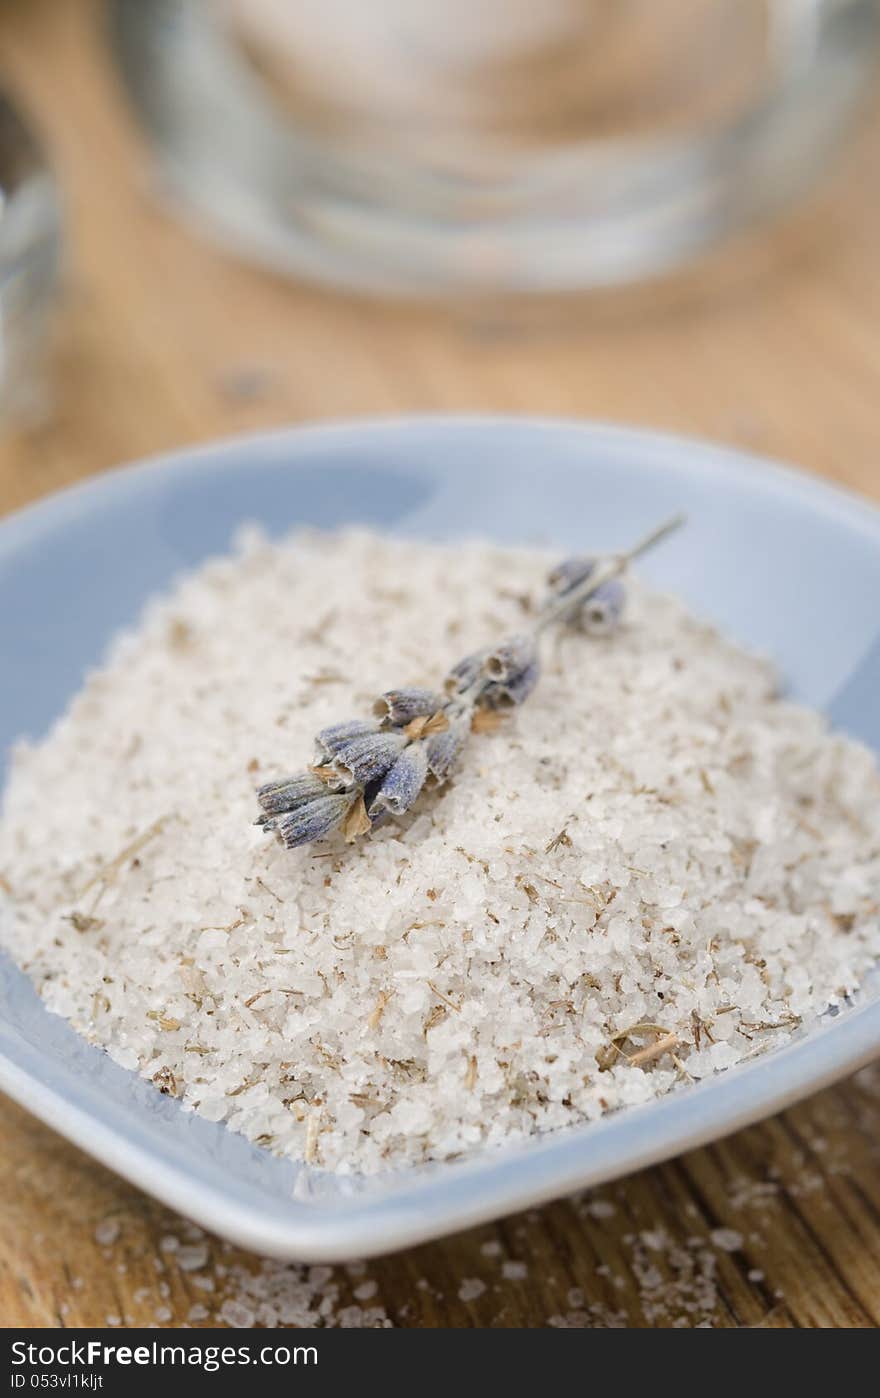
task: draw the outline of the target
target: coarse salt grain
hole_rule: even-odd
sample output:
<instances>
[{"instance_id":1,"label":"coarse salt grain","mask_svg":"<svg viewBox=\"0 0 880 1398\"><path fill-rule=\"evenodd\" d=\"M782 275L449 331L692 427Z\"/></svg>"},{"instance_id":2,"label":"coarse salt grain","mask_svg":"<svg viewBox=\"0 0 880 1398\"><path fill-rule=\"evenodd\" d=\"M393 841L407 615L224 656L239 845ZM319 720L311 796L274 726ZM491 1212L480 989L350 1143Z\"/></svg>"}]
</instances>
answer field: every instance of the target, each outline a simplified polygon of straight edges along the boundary
<instances>
[{"instance_id":1,"label":"coarse salt grain","mask_svg":"<svg viewBox=\"0 0 880 1398\"><path fill-rule=\"evenodd\" d=\"M0 825L0 869L13 894L0 903L0 942L37 983L47 1006L182 1103L280 1153L345 1173L449 1156L632 1106L777 1046L855 989L880 953L880 783L871 753L827 729L819 716L777 698L770 665L734 647L672 600L634 588L625 623L615 636L598 640L563 631L548 639L540 690L495 732L473 735L452 783L350 849L333 843L286 853L254 828L254 784L308 763L314 733L337 718L369 712L372 698L392 684L434 685L458 656L523 627L522 594L539 592L549 559L532 551L394 541L357 531L270 544L251 530L231 557L212 561L148 608L139 629L123 636L43 742L16 750Z\"/></svg>"},{"instance_id":2,"label":"coarse salt grain","mask_svg":"<svg viewBox=\"0 0 880 1398\"><path fill-rule=\"evenodd\" d=\"M711 1242L722 1251L732 1253L741 1249L744 1241L742 1234L735 1230L727 1228L717 1228L710 1233Z\"/></svg>"},{"instance_id":3,"label":"coarse salt grain","mask_svg":"<svg viewBox=\"0 0 880 1398\"><path fill-rule=\"evenodd\" d=\"M232 1328L240 1328L244 1329L253 1328L255 1323L255 1315L252 1309L243 1303L233 1300L227 1300L220 1309L220 1317Z\"/></svg>"},{"instance_id":4,"label":"coarse salt grain","mask_svg":"<svg viewBox=\"0 0 880 1398\"><path fill-rule=\"evenodd\" d=\"M107 1218L100 1221L96 1226L94 1232L94 1236L97 1243L103 1247L109 1247L119 1238L120 1228L119 1223L115 1220Z\"/></svg>"},{"instance_id":5,"label":"coarse salt grain","mask_svg":"<svg viewBox=\"0 0 880 1398\"><path fill-rule=\"evenodd\" d=\"M613 1203L602 1199L592 1199L587 1203L585 1211L591 1217L597 1220L603 1220L613 1217L617 1211Z\"/></svg>"},{"instance_id":6,"label":"coarse salt grain","mask_svg":"<svg viewBox=\"0 0 880 1398\"><path fill-rule=\"evenodd\" d=\"M205 1266L209 1258L209 1251L207 1245L199 1243L183 1245L176 1250L175 1259L181 1269L188 1272L198 1271Z\"/></svg>"}]
</instances>

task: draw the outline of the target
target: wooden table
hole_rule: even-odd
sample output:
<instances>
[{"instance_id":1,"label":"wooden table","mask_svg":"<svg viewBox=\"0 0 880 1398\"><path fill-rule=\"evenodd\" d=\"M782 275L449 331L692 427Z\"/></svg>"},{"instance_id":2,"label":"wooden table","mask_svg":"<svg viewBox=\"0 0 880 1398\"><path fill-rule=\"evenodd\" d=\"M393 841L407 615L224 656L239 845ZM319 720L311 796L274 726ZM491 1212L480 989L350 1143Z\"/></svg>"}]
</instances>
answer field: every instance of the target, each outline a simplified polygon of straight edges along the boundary
<instances>
[{"instance_id":1,"label":"wooden table","mask_svg":"<svg viewBox=\"0 0 880 1398\"><path fill-rule=\"evenodd\" d=\"M145 150L127 115L100 42L97 5L89 0L33 0L0 4L0 70L45 131L67 200L68 270L56 370L57 410L49 426L0 443L0 508L10 509L85 475L164 448L275 424L349 415L473 409L592 416L720 438L790 460L880 497L880 195L876 181L880 124L875 122L828 210L808 215L764 246L773 256L760 272L744 251L734 281L665 309L524 332L455 320L439 312L382 306L299 288L232 262L168 218L150 199ZM369 1265L379 1300L396 1325L545 1325L550 1317L574 1313L573 1323L651 1325L870 1327L880 1323L880 1073L869 1071L778 1118L599 1192L598 1201L571 1201ZM182 1224L5 1101L0 1108L0 1324L44 1326L182 1321L207 1295L158 1243ZM525 1278L504 1278L499 1258L480 1250L491 1239L528 1266ZM742 1248L726 1250L710 1237L719 1228L742 1234ZM97 1242L94 1228L109 1219L121 1229L112 1246ZM473 1301L458 1296L464 1279L488 1284ZM339 1272L343 1300L358 1282ZM664 1293L652 1266L675 1286Z\"/></svg>"}]
</instances>

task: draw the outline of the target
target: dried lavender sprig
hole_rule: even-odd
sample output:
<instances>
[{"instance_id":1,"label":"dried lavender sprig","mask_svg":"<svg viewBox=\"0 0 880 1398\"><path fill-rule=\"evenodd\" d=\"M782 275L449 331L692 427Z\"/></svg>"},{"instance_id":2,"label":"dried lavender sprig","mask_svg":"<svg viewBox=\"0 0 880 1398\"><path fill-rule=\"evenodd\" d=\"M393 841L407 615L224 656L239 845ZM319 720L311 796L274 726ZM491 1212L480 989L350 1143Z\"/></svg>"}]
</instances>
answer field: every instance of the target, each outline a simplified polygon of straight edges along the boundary
<instances>
[{"instance_id":1,"label":"dried lavender sprig","mask_svg":"<svg viewBox=\"0 0 880 1398\"><path fill-rule=\"evenodd\" d=\"M521 705L534 689L540 676L539 640L549 624L581 615L588 600L595 597L599 608L586 620L597 629L611 628L620 615L624 596L618 580L630 563L685 522L679 514L646 535L630 550L604 559L567 559L551 576L551 584L572 579L545 608L529 632L506 638L499 644L468 656L447 675L445 699L429 690L412 688L386 691L376 702L373 720L349 720L324 729L317 735L317 764L307 772L263 785L256 793L263 812L256 823L274 831L288 850L321 838L340 828L349 842L389 815L402 815L413 805L429 777L439 784L449 778L467 737L476 710Z\"/></svg>"},{"instance_id":2,"label":"dried lavender sprig","mask_svg":"<svg viewBox=\"0 0 880 1398\"><path fill-rule=\"evenodd\" d=\"M327 793L327 786L312 772L306 772L261 785L257 791L257 798L263 812L257 823L266 824L273 818L293 810Z\"/></svg>"},{"instance_id":3,"label":"dried lavender sprig","mask_svg":"<svg viewBox=\"0 0 880 1398\"><path fill-rule=\"evenodd\" d=\"M416 800L422 789L428 774L428 754L426 740L417 740L406 746L384 777L379 788L367 807L367 814L372 819L381 812L387 811L396 816L406 812Z\"/></svg>"},{"instance_id":4,"label":"dried lavender sprig","mask_svg":"<svg viewBox=\"0 0 880 1398\"><path fill-rule=\"evenodd\" d=\"M449 721L446 729L435 733L426 740L428 766L429 775L439 784L444 783L451 774L469 734L471 719L470 715L464 715L455 720Z\"/></svg>"},{"instance_id":5,"label":"dried lavender sprig","mask_svg":"<svg viewBox=\"0 0 880 1398\"><path fill-rule=\"evenodd\" d=\"M411 687L387 691L376 700L373 706L373 712L380 721L391 726L404 726L417 717L429 717L443 705L443 699L434 691L422 688Z\"/></svg>"},{"instance_id":6,"label":"dried lavender sprig","mask_svg":"<svg viewBox=\"0 0 880 1398\"><path fill-rule=\"evenodd\" d=\"M598 586L595 592L578 605L578 623L583 630L592 635L610 635L619 623L625 606L626 592L620 577L610 579Z\"/></svg>"},{"instance_id":7,"label":"dried lavender sprig","mask_svg":"<svg viewBox=\"0 0 880 1398\"><path fill-rule=\"evenodd\" d=\"M635 559L656 545L684 523L685 516L679 513L651 531L625 552L595 560L566 560L550 576L564 578L566 571L574 580L567 590L551 600L541 613L528 636L511 638L494 649L476 653L467 657L452 670L446 681L447 692L451 694L453 712L460 713L471 711L485 701L492 707L523 702L533 690L539 676L538 668L531 670L531 683L523 683L526 665L517 677L518 684L498 686L498 674L504 667L499 658L517 650L524 656L528 643L533 648L527 666L539 667L538 644L541 635L551 624L577 614L589 598L609 587ZM609 612L619 614L623 599L613 594L607 599ZM575 572L571 565L580 565Z\"/></svg>"},{"instance_id":8,"label":"dried lavender sprig","mask_svg":"<svg viewBox=\"0 0 880 1398\"><path fill-rule=\"evenodd\" d=\"M620 622L626 602L626 590L620 577L612 578L599 584L594 592L584 600L571 603L570 599L577 586L592 574L598 561L591 557L575 557L566 560L548 576L548 582L556 595L567 600L569 609L563 621L576 626L590 635L610 635Z\"/></svg>"},{"instance_id":9,"label":"dried lavender sprig","mask_svg":"<svg viewBox=\"0 0 880 1398\"><path fill-rule=\"evenodd\" d=\"M600 559L583 580L548 606L535 623L534 631L537 635L585 601L607 582L621 575L633 561L658 544L685 523L686 517L682 512L666 521L641 538L634 546L625 552Z\"/></svg>"}]
</instances>

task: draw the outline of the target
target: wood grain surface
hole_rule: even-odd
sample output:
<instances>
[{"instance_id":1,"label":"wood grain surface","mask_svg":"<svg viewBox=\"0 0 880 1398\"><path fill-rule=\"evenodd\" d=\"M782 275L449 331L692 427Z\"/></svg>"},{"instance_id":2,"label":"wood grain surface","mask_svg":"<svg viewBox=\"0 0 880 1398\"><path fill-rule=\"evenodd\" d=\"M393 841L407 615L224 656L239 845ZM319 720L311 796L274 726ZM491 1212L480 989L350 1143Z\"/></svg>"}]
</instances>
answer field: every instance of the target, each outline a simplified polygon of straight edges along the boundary
<instances>
[{"instance_id":1,"label":"wood grain surface","mask_svg":"<svg viewBox=\"0 0 880 1398\"><path fill-rule=\"evenodd\" d=\"M99 6L91 0L0 2L0 77L29 111L47 140L65 194L68 263L53 374L55 412L41 428L0 438L0 509L8 510L86 475L161 449L266 426L331 417L418 411L481 410L591 416L710 436L787 459L880 498L880 122L872 117L828 201L736 258L721 283L708 281L673 302L614 315L585 308L556 322L380 305L297 287L233 262L171 219L152 196L147 153L127 113L101 41ZM338 1268L339 1306L368 1279L394 1325L544 1326L555 1316L583 1326L873 1327L880 1324L880 1071L870 1070L767 1123L598 1192L371 1264L360 1277ZM189 1271L168 1250L168 1237L187 1239L183 1223L5 1101L0 1106L0 1324L34 1326L181 1323L191 1315L212 1324L217 1313L216 1266L260 1264L209 1239L210 1260Z\"/></svg>"}]
</instances>

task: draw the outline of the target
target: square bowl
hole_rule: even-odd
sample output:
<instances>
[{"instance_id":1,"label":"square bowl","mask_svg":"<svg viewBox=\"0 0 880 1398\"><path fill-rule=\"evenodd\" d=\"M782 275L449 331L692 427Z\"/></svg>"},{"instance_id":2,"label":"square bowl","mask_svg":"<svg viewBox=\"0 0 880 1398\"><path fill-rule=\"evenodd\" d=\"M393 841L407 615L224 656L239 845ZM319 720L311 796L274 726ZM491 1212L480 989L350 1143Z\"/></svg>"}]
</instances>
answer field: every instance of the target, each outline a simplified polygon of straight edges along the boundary
<instances>
[{"instance_id":1,"label":"square bowl","mask_svg":"<svg viewBox=\"0 0 880 1398\"><path fill-rule=\"evenodd\" d=\"M275 535L304 524L330 528L353 523L444 541L479 534L500 543L553 544L561 549L622 548L658 519L684 508L690 524L640 568L650 582L674 591L736 639L774 657L792 697L826 711L835 724L880 751L880 512L851 495L767 462L704 443L581 423L499 418L422 418L297 429L173 454L77 486L0 522L0 777L11 743L24 734L38 738L62 711L116 631L134 622L148 597L212 555L226 551L237 525L254 519ZM853 1071L880 1051L880 976L848 1004L780 1050L637 1108L460 1161L413 1167L368 1178L336 1176L278 1159L217 1124L206 1122L119 1065L45 1009L29 980L0 955L0 1088L100 1161L217 1234L269 1256L329 1262L390 1251L616 1177L736 1130Z\"/></svg>"}]
</instances>

